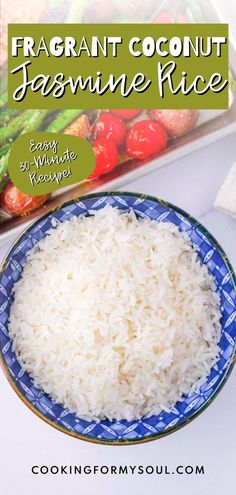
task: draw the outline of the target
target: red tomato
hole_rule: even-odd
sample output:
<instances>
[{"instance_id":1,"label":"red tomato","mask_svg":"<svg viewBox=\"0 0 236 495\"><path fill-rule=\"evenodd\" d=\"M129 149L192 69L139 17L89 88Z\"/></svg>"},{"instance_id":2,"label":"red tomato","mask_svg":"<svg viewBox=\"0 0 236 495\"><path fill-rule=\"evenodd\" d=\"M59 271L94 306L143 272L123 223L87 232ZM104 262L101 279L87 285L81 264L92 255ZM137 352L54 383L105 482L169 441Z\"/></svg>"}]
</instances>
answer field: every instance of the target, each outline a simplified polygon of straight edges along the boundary
<instances>
[{"instance_id":1,"label":"red tomato","mask_svg":"<svg viewBox=\"0 0 236 495\"><path fill-rule=\"evenodd\" d=\"M174 23L172 24L179 23L187 23L189 22L188 18L184 15L180 13L176 12L172 12L167 10L168 11L164 11L155 18L153 22L155 23L168 24Z\"/></svg>"},{"instance_id":2,"label":"red tomato","mask_svg":"<svg viewBox=\"0 0 236 495\"><path fill-rule=\"evenodd\" d=\"M39 207L45 203L49 196L50 195L31 196L21 191L15 186L11 183L8 183L6 187L0 195L0 205L5 211L13 216L23 215L31 212Z\"/></svg>"},{"instance_id":3,"label":"red tomato","mask_svg":"<svg viewBox=\"0 0 236 495\"><path fill-rule=\"evenodd\" d=\"M93 172L89 178L92 179L96 178L109 172L114 169L118 162L118 155L116 147L114 143L111 139L99 138L94 141L93 145L94 153L95 151L96 163L95 168Z\"/></svg>"},{"instance_id":4,"label":"red tomato","mask_svg":"<svg viewBox=\"0 0 236 495\"><path fill-rule=\"evenodd\" d=\"M134 118L140 114L141 112L141 110L137 110L133 109L129 110L124 109L122 110L111 110L112 114L122 119L126 120L130 120Z\"/></svg>"},{"instance_id":5,"label":"red tomato","mask_svg":"<svg viewBox=\"0 0 236 495\"><path fill-rule=\"evenodd\" d=\"M141 159L145 159L151 156L160 152L166 147L167 143L167 135L164 129L156 123L151 120L144 120L134 124L132 128L129 130L126 141L126 149L128 154L133 157Z\"/></svg>"},{"instance_id":6,"label":"red tomato","mask_svg":"<svg viewBox=\"0 0 236 495\"><path fill-rule=\"evenodd\" d=\"M182 136L191 130L195 125L197 121L198 117L198 110L178 109L162 109L158 110L150 110L150 116L164 128L169 136L174 137L178 137Z\"/></svg>"},{"instance_id":7,"label":"red tomato","mask_svg":"<svg viewBox=\"0 0 236 495\"><path fill-rule=\"evenodd\" d=\"M127 127L123 120L113 115L109 112L102 112L94 128L94 135L98 138L111 138L116 145L119 146L123 143L127 131Z\"/></svg>"}]
</instances>

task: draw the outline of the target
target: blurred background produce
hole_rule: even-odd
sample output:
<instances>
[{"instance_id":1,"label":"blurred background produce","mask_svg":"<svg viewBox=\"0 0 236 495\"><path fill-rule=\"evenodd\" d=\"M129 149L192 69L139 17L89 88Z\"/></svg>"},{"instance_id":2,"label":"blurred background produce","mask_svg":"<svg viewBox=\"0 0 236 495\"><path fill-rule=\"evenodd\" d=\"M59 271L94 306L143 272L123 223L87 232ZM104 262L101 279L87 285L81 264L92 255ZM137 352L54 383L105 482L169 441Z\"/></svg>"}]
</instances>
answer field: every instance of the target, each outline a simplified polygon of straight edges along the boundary
<instances>
[{"instance_id":1,"label":"blurred background produce","mask_svg":"<svg viewBox=\"0 0 236 495\"><path fill-rule=\"evenodd\" d=\"M1 62L1 95L0 99L1 117L0 140L0 233L19 225L12 217L21 216L31 218L42 212L42 204L55 205L83 193L110 187L118 183L117 179L123 177L123 182L127 182L142 170L143 175L153 168L155 159L156 168L172 160L177 149L185 153L199 140L203 142L206 135L223 125L227 130L235 119L235 107L228 112L220 111L170 110L153 109L148 111L111 109L106 111L95 111L76 109L59 111L35 110L19 111L9 109L7 103L7 23L21 23L54 22L71 23L90 22L125 23L151 22L159 24L174 23L205 22L210 21L204 11L206 3L199 0L176 0L174 3L168 0L146 0L145 4L140 0L81 0L77 2L70 0L53 0L37 2L36 0L3 0L2 5L1 44L0 48ZM28 197L11 184L8 175L8 158L12 142L20 135L33 130L42 130L54 132L62 132L88 139L92 142L96 158L96 166L92 176L75 187L71 193L62 190L52 196ZM209 132L207 125L212 127Z\"/></svg>"}]
</instances>

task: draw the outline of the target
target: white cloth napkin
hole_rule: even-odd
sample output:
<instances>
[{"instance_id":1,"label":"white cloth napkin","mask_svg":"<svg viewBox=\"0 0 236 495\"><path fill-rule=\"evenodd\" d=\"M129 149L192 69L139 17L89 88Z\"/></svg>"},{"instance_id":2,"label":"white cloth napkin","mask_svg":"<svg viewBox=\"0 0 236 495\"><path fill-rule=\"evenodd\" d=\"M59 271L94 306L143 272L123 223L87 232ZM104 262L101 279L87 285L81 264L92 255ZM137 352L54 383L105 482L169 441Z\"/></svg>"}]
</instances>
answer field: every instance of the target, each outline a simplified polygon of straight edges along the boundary
<instances>
[{"instance_id":1,"label":"white cloth napkin","mask_svg":"<svg viewBox=\"0 0 236 495\"><path fill-rule=\"evenodd\" d=\"M215 207L220 209L227 213L236 218L236 161L232 166L225 180L216 197L214 204Z\"/></svg>"},{"instance_id":2,"label":"white cloth napkin","mask_svg":"<svg viewBox=\"0 0 236 495\"><path fill-rule=\"evenodd\" d=\"M229 215L226 215L223 211L218 209L213 208L205 214L200 218L201 223L206 227L217 240L225 251L236 273L236 248L235 250L236 242L236 219Z\"/></svg>"}]
</instances>

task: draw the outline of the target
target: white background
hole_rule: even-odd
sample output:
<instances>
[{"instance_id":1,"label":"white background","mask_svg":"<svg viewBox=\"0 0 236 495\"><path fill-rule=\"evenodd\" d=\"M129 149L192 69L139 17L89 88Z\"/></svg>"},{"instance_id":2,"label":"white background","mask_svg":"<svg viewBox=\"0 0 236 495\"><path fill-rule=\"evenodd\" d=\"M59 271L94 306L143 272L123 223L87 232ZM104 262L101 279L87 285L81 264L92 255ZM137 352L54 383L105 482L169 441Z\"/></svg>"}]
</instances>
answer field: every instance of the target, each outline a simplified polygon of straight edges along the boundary
<instances>
[{"instance_id":1,"label":"white background","mask_svg":"<svg viewBox=\"0 0 236 495\"><path fill-rule=\"evenodd\" d=\"M236 438L235 418L236 398L236 376L234 371L222 391L210 407L189 425L168 437L145 444L133 446L100 446L75 439L64 434L47 425L37 417L23 404L10 387L2 373L0 373L0 480L0 490L3 495L118 495L152 495L163 494L167 495L187 493L191 495L220 495L233 492L236 480L235 470ZM236 221L222 213L213 209L213 202L216 194L236 156L235 136L230 136L216 143L177 161L134 183L126 186L127 190L148 193L168 200L180 206L201 220L213 233L225 249L236 270ZM205 465L205 475L183 475L107 476L101 475L65 476L36 476L30 473L32 465L87 465L107 465L116 464L141 465L168 465L171 472L177 465ZM2 256L6 246L0 248L0 256Z\"/></svg>"}]
</instances>

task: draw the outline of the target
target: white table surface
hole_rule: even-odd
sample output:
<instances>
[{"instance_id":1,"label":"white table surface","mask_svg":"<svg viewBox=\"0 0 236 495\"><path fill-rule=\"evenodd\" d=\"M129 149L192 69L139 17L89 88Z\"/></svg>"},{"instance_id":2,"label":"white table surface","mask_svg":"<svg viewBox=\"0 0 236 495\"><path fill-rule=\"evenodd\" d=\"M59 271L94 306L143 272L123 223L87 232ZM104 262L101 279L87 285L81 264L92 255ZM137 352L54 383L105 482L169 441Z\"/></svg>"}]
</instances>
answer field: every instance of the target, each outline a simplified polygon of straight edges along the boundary
<instances>
[{"instance_id":1,"label":"white table surface","mask_svg":"<svg viewBox=\"0 0 236 495\"><path fill-rule=\"evenodd\" d=\"M236 436L235 419L236 397L236 376L234 372L219 395L207 410L190 424L174 434L160 440L141 445L122 447L100 446L75 439L59 432L36 417L19 399L10 387L2 373L0 373L0 490L3 495L124 495L163 494L218 495L231 492L234 488L236 479L235 472ZM202 221L210 230L224 247L236 270L236 221L222 213L213 209L214 198L232 163L236 158L235 136L230 136L174 163L125 187L124 190L143 192L163 198L181 207ZM126 476L84 475L80 476L46 475L36 476L30 473L32 465L148 465L168 465L171 471L178 465L205 465L205 475L146 475ZM0 247L0 258L9 246L9 243Z\"/></svg>"}]
</instances>

